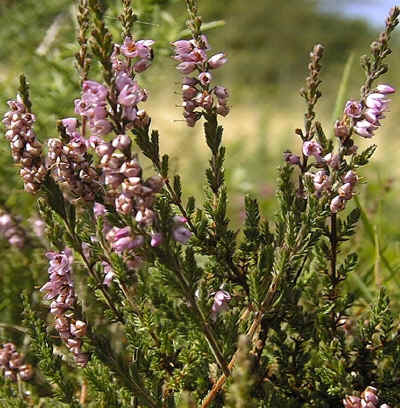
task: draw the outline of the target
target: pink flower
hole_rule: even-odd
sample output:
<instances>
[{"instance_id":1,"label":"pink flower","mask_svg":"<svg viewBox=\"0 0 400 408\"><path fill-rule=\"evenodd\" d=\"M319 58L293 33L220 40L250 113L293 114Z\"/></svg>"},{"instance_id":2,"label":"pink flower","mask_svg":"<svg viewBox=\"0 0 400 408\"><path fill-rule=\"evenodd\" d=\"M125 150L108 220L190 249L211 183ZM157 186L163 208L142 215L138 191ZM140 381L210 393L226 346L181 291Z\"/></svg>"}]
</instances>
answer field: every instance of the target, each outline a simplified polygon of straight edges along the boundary
<instances>
[{"instance_id":1,"label":"pink flower","mask_svg":"<svg viewBox=\"0 0 400 408\"><path fill-rule=\"evenodd\" d=\"M86 335L87 328L87 324L84 322L80 320L76 320L75 322L71 323L70 330L72 335L76 337L82 337Z\"/></svg>"},{"instance_id":2,"label":"pink flower","mask_svg":"<svg viewBox=\"0 0 400 408\"><path fill-rule=\"evenodd\" d=\"M194 47L191 41L185 40L179 40L172 43L171 43L175 48L176 53L179 54L188 54L192 51Z\"/></svg>"},{"instance_id":3,"label":"pink flower","mask_svg":"<svg viewBox=\"0 0 400 408\"><path fill-rule=\"evenodd\" d=\"M95 219L96 218L101 217L105 215L107 211L104 205L98 202L95 202L94 205L93 210Z\"/></svg>"},{"instance_id":4,"label":"pink flower","mask_svg":"<svg viewBox=\"0 0 400 408\"><path fill-rule=\"evenodd\" d=\"M173 218L173 222L177 224L182 224L187 223L188 219L182 216L176 215Z\"/></svg>"},{"instance_id":5,"label":"pink flower","mask_svg":"<svg viewBox=\"0 0 400 408\"><path fill-rule=\"evenodd\" d=\"M344 198L345 200L349 200L352 198L353 194L353 184L349 183L345 183L345 184L340 187L339 186L338 192L340 197Z\"/></svg>"},{"instance_id":6,"label":"pink flower","mask_svg":"<svg viewBox=\"0 0 400 408\"><path fill-rule=\"evenodd\" d=\"M144 243L144 237L140 235L133 237L131 232L130 227L119 228L115 227L107 234L107 238L111 243L113 249L118 252L124 252L122 251L133 249L142 246Z\"/></svg>"},{"instance_id":7,"label":"pink flower","mask_svg":"<svg viewBox=\"0 0 400 408\"><path fill-rule=\"evenodd\" d=\"M186 227L182 226L178 226L176 229L175 227L172 233L175 240L179 242L184 244L188 242L192 235L192 232L187 229Z\"/></svg>"},{"instance_id":8,"label":"pink flower","mask_svg":"<svg viewBox=\"0 0 400 408\"><path fill-rule=\"evenodd\" d=\"M305 141L303 145L303 151L304 155L308 157L313 156L318 160L322 159L321 158L320 156L322 152L322 148L318 142L312 141Z\"/></svg>"},{"instance_id":9,"label":"pink flower","mask_svg":"<svg viewBox=\"0 0 400 408\"><path fill-rule=\"evenodd\" d=\"M339 167L339 161L340 159L338 154L329 153L325 156L324 157L324 161L333 169L338 169Z\"/></svg>"},{"instance_id":10,"label":"pink flower","mask_svg":"<svg viewBox=\"0 0 400 408\"><path fill-rule=\"evenodd\" d=\"M210 46L207 38L206 35L202 34L200 37L200 39L198 42L197 46L202 49L206 51L208 51L212 48ZM195 41L193 40L190 41L193 43L195 43Z\"/></svg>"},{"instance_id":11,"label":"pink flower","mask_svg":"<svg viewBox=\"0 0 400 408\"><path fill-rule=\"evenodd\" d=\"M163 239L163 237L161 233L154 233L151 238L151 243L149 244L153 247L157 247L162 243Z\"/></svg>"},{"instance_id":12,"label":"pink flower","mask_svg":"<svg viewBox=\"0 0 400 408\"><path fill-rule=\"evenodd\" d=\"M151 46L154 44L154 40L140 40L136 42L137 51L140 58L152 59L153 58Z\"/></svg>"},{"instance_id":13,"label":"pink flower","mask_svg":"<svg viewBox=\"0 0 400 408\"><path fill-rule=\"evenodd\" d=\"M108 120L104 119L100 119L96 120L90 121L90 129L93 135L98 136L103 136L108 134L112 130L112 126L110 122Z\"/></svg>"},{"instance_id":14,"label":"pink flower","mask_svg":"<svg viewBox=\"0 0 400 408\"><path fill-rule=\"evenodd\" d=\"M177 67L177 68L181 73L185 74L189 74L193 72L196 67L196 64L193 62L181 62Z\"/></svg>"},{"instance_id":15,"label":"pink flower","mask_svg":"<svg viewBox=\"0 0 400 408\"><path fill-rule=\"evenodd\" d=\"M103 269L104 273L104 279L103 284L108 287L110 286L115 274L111 266L111 265L106 262L102 262Z\"/></svg>"},{"instance_id":16,"label":"pink flower","mask_svg":"<svg viewBox=\"0 0 400 408\"><path fill-rule=\"evenodd\" d=\"M354 118L358 118L361 116L362 112L362 106L359 102L354 100L351 100L346 103L346 104L344 112L347 116Z\"/></svg>"},{"instance_id":17,"label":"pink flower","mask_svg":"<svg viewBox=\"0 0 400 408\"><path fill-rule=\"evenodd\" d=\"M313 183L317 196L320 196L323 191L328 190L331 188L331 182L327 173L325 170L319 170L313 177Z\"/></svg>"},{"instance_id":18,"label":"pink flower","mask_svg":"<svg viewBox=\"0 0 400 408\"><path fill-rule=\"evenodd\" d=\"M132 86L134 85L134 82L130 76L125 72L120 72L116 77L115 84L119 92L120 91L127 85Z\"/></svg>"},{"instance_id":19,"label":"pink flower","mask_svg":"<svg viewBox=\"0 0 400 408\"><path fill-rule=\"evenodd\" d=\"M358 178L356 174L352 171L351 170L347 172L343 179L344 183L356 184L355 183L357 182Z\"/></svg>"},{"instance_id":20,"label":"pink flower","mask_svg":"<svg viewBox=\"0 0 400 408\"><path fill-rule=\"evenodd\" d=\"M218 53L210 58L208 61L208 65L210 69L216 69L218 68L227 62L227 59L224 53Z\"/></svg>"},{"instance_id":21,"label":"pink flower","mask_svg":"<svg viewBox=\"0 0 400 408\"><path fill-rule=\"evenodd\" d=\"M123 193L122 192L115 200L115 207L117 211L118 212L122 214L129 215L130 215L133 209L133 202L131 198L127 195Z\"/></svg>"},{"instance_id":22,"label":"pink flower","mask_svg":"<svg viewBox=\"0 0 400 408\"><path fill-rule=\"evenodd\" d=\"M32 228L34 232L38 237L42 237L44 233L46 224L45 223L42 219L38 218L36 218L32 220Z\"/></svg>"},{"instance_id":23,"label":"pink flower","mask_svg":"<svg viewBox=\"0 0 400 408\"><path fill-rule=\"evenodd\" d=\"M187 100L191 99L197 95L198 91L197 89L192 86L187 85L183 85L182 88L182 95L184 100Z\"/></svg>"},{"instance_id":24,"label":"pink flower","mask_svg":"<svg viewBox=\"0 0 400 408\"><path fill-rule=\"evenodd\" d=\"M97 105L92 109L91 114L92 118L95 120L99 120L104 119L107 117L107 113L106 106L104 105Z\"/></svg>"},{"instance_id":25,"label":"pink flower","mask_svg":"<svg viewBox=\"0 0 400 408\"><path fill-rule=\"evenodd\" d=\"M218 104L216 109L217 113L224 117L227 116L230 111L230 109L227 105L223 104Z\"/></svg>"},{"instance_id":26,"label":"pink flower","mask_svg":"<svg viewBox=\"0 0 400 408\"><path fill-rule=\"evenodd\" d=\"M135 72L139 73L143 72L149 68L151 64L151 61L146 59L142 59L140 60L134 64L134 68L133 66Z\"/></svg>"},{"instance_id":27,"label":"pink flower","mask_svg":"<svg viewBox=\"0 0 400 408\"><path fill-rule=\"evenodd\" d=\"M343 398L343 402L344 408L361 408L361 400L359 397L353 396L346 396L344 400Z\"/></svg>"},{"instance_id":28,"label":"pink flower","mask_svg":"<svg viewBox=\"0 0 400 408\"><path fill-rule=\"evenodd\" d=\"M118 102L122 105L128 106L137 105L137 104L145 99L145 95L143 90L140 88L136 82L135 82L131 85L125 85L118 95Z\"/></svg>"},{"instance_id":29,"label":"pink flower","mask_svg":"<svg viewBox=\"0 0 400 408\"><path fill-rule=\"evenodd\" d=\"M124 109L124 118L128 119L130 121L135 121L135 120L137 117L137 113L138 111L136 106L125 106Z\"/></svg>"},{"instance_id":30,"label":"pink flower","mask_svg":"<svg viewBox=\"0 0 400 408\"><path fill-rule=\"evenodd\" d=\"M116 149L123 151L127 149L131 146L131 140L129 136L125 134L121 134L123 135L118 135L112 142L112 146Z\"/></svg>"},{"instance_id":31,"label":"pink flower","mask_svg":"<svg viewBox=\"0 0 400 408\"><path fill-rule=\"evenodd\" d=\"M199 74L198 78L200 82L203 86L207 86L211 83L212 77L212 75L208 72L203 72Z\"/></svg>"},{"instance_id":32,"label":"pink flower","mask_svg":"<svg viewBox=\"0 0 400 408\"><path fill-rule=\"evenodd\" d=\"M195 63L199 66L203 64L207 59L207 55L205 51L203 49L195 48L194 48L192 52L189 54L177 55L175 58L176 60L186 62L191 62Z\"/></svg>"},{"instance_id":33,"label":"pink flower","mask_svg":"<svg viewBox=\"0 0 400 408\"><path fill-rule=\"evenodd\" d=\"M379 112L373 109L368 109L364 112L364 116L366 120L373 124L378 125L379 125L378 117L379 113Z\"/></svg>"},{"instance_id":34,"label":"pink flower","mask_svg":"<svg viewBox=\"0 0 400 408\"><path fill-rule=\"evenodd\" d=\"M385 84L381 84L377 86L376 90L380 93L385 94L383 95L395 93L395 89L389 85Z\"/></svg>"},{"instance_id":35,"label":"pink flower","mask_svg":"<svg viewBox=\"0 0 400 408\"><path fill-rule=\"evenodd\" d=\"M85 101L82 99L77 99L74 101L75 109L75 113L82 116L88 117L92 116L93 110L93 106L89 103Z\"/></svg>"},{"instance_id":36,"label":"pink flower","mask_svg":"<svg viewBox=\"0 0 400 408\"><path fill-rule=\"evenodd\" d=\"M295 165L300 163L300 157L290 152L285 152L284 155L284 160L290 164Z\"/></svg>"},{"instance_id":37,"label":"pink flower","mask_svg":"<svg viewBox=\"0 0 400 408\"><path fill-rule=\"evenodd\" d=\"M52 274L54 273L60 275L64 275L68 274L71 266L72 260L72 253L71 249L67 248L65 250L58 253L56 252L46 252L46 256L49 260L49 273Z\"/></svg>"},{"instance_id":38,"label":"pink flower","mask_svg":"<svg viewBox=\"0 0 400 408\"><path fill-rule=\"evenodd\" d=\"M185 85L194 87L195 86L198 84L198 80L196 78L188 77L184 77L182 81L182 85L185 86Z\"/></svg>"},{"instance_id":39,"label":"pink flower","mask_svg":"<svg viewBox=\"0 0 400 408\"><path fill-rule=\"evenodd\" d=\"M342 197L338 196L337 196L331 201L330 208L330 209L332 213L336 213L343 210L345 207L345 201Z\"/></svg>"},{"instance_id":40,"label":"pink flower","mask_svg":"<svg viewBox=\"0 0 400 408\"><path fill-rule=\"evenodd\" d=\"M108 89L100 83L91 80L87 80L83 82L82 88L83 94L83 99L88 102L96 104L105 102L108 94Z\"/></svg>"},{"instance_id":41,"label":"pink flower","mask_svg":"<svg viewBox=\"0 0 400 408\"><path fill-rule=\"evenodd\" d=\"M214 301L211 310L211 317L213 321L215 321L218 314L228 309L228 305L231 300L231 296L227 291L223 290L218 290L214 295Z\"/></svg>"},{"instance_id":42,"label":"pink flower","mask_svg":"<svg viewBox=\"0 0 400 408\"><path fill-rule=\"evenodd\" d=\"M221 86L216 86L214 89L214 93L217 97L218 99L223 100L227 99L229 97L229 93L227 89L225 87Z\"/></svg>"},{"instance_id":43,"label":"pink flower","mask_svg":"<svg viewBox=\"0 0 400 408\"><path fill-rule=\"evenodd\" d=\"M81 367L85 367L88 362L89 358L89 355L86 353L79 353L74 355L74 360L77 365Z\"/></svg>"},{"instance_id":44,"label":"pink flower","mask_svg":"<svg viewBox=\"0 0 400 408\"><path fill-rule=\"evenodd\" d=\"M74 132L75 132L78 124L78 122L76 118L66 118L62 120L62 124L65 128L67 133L70 135Z\"/></svg>"},{"instance_id":45,"label":"pink flower","mask_svg":"<svg viewBox=\"0 0 400 408\"><path fill-rule=\"evenodd\" d=\"M8 214L6 213L0 216L0 229L4 230L3 231L9 228L14 225L14 223L11 216Z\"/></svg>"},{"instance_id":46,"label":"pink flower","mask_svg":"<svg viewBox=\"0 0 400 408\"><path fill-rule=\"evenodd\" d=\"M372 138L373 136L373 131L371 128L359 127L355 126L354 129L354 130L358 135L363 137L366 138Z\"/></svg>"},{"instance_id":47,"label":"pink flower","mask_svg":"<svg viewBox=\"0 0 400 408\"><path fill-rule=\"evenodd\" d=\"M386 107L387 105L386 100L382 99L378 99L373 96L374 94L367 96L365 103L368 108L374 109L379 111L383 111Z\"/></svg>"},{"instance_id":48,"label":"pink flower","mask_svg":"<svg viewBox=\"0 0 400 408\"><path fill-rule=\"evenodd\" d=\"M122 54L129 58L134 58L139 57L145 59L152 59L152 52L151 47L155 42L151 40L140 40L136 42L130 37L126 37L123 44L120 48Z\"/></svg>"}]
</instances>

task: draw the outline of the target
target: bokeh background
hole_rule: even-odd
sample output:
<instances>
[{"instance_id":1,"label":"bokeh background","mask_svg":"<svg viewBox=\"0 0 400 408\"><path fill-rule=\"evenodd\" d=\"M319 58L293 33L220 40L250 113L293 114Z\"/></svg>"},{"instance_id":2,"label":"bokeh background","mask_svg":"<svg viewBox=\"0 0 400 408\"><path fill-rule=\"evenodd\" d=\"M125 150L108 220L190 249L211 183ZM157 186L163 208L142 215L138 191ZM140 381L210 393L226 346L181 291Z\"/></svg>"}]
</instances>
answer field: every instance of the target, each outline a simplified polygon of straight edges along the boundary
<instances>
[{"instance_id":1,"label":"bokeh background","mask_svg":"<svg viewBox=\"0 0 400 408\"><path fill-rule=\"evenodd\" d=\"M300 149L293 130L303 125L304 103L297 92L303 85L307 70L308 53L316 42L325 45L322 75L322 98L317 108L318 116L329 135L332 131L335 102L346 64L350 70L346 98L357 98L364 77L358 62L361 55L369 52L369 45L384 26L385 17L393 1L319 0L200 0L200 9L211 45L216 52L225 51L230 61L216 75L218 82L230 89L232 112L223 121L227 151L226 167L232 219L235 225L240 226L244 194L251 192L260 199L265 217L272 220L274 215L276 169L282 161L282 152L288 148L294 151ZM37 132L43 142L56 134L55 120L73 115L73 101L79 94L79 81L74 69L75 8L72 0L0 0L0 114L7 110L6 101L15 96L18 75L24 71L31 84L33 106L38 118ZM363 213L360 232L351 244L361 255L360 266L352 276L349 283L360 296L360 303L369 304L382 284L386 285L396 304L400 304L400 149L399 126L400 96L395 95L387 118L373 141L378 147L375 159L362 175L369 181L358 188L358 197ZM207 155L199 124L196 129L188 129L181 120L179 75L167 44L185 34L185 9L183 0L136 0L132 2L140 15L135 27L138 38L153 38L157 40L155 61L152 68L142 76L151 96L145 107L153 119L153 127L160 129L162 149L171 155L173 170L182 173L185 194L200 196L203 186ZM0 137L0 205L10 209L26 221L35 211L34 200L25 194L9 155L9 149L5 139ZM389 58L390 71L385 80L400 89L400 30L393 35L393 56ZM108 1L107 21L118 41L118 1ZM360 147L366 146L372 141L361 141Z\"/></svg>"}]
</instances>

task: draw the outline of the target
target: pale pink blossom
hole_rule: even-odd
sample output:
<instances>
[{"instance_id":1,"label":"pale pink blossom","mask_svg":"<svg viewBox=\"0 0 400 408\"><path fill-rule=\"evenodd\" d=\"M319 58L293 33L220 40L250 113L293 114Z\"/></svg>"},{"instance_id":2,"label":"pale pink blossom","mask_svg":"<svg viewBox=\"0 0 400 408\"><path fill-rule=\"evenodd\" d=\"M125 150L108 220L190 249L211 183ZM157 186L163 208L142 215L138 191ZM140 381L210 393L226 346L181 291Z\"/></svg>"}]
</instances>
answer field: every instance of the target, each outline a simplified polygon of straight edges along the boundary
<instances>
[{"instance_id":1,"label":"pale pink blossom","mask_svg":"<svg viewBox=\"0 0 400 408\"><path fill-rule=\"evenodd\" d=\"M362 111L362 106L359 102L354 100L351 100L346 103L344 113L348 116L353 118L357 118L361 117Z\"/></svg>"},{"instance_id":2,"label":"pale pink blossom","mask_svg":"<svg viewBox=\"0 0 400 408\"><path fill-rule=\"evenodd\" d=\"M308 157L313 156L318 160L322 159L321 158L320 156L322 152L322 148L318 142L314 141L305 141L303 145L303 151L304 155Z\"/></svg>"},{"instance_id":3,"label":"pale pink blossom","mask_svg":"<svg viewBox=\"0 0 400 408\"><path fill-rule=\"evenodd\" d=\"M218 290L214 295L214 301L211 310L211 318L214 322L215 321L218 314L228 309L229 303L231 300L231 296L228 291L222 290Z\"/></svg>"},{"instance_id":4,"label":"pale pink blossom","mask_svg":"<svg viewBox=\"0 0 400 408\"><path fill-rule=\"evenodd\" d=\"M395 89L389 85L385 84L379 84L376 89L378 92L384 94L384 95L389 94L395 93Z\"/></svg>"},{"instance_id":5,"label":"pale pink blossom","mask_svg":"<svg viewBox=\"0 0 400 408\"><path fill-rule=\"evenodd\" d=\"M187 229L186 227L182 226L177 226L179 227L174 228L172 233L175 240L179 242L184 244L188 242L192 235L192 232Z\"/></svg>"},{"instance_id":6,"label":"pale pink blossom","mask_svg":"<svg viewBox=\"0 0 400 408\"><path fill-rule=\"evenodd\" d=\"M219 53L213 56L208 60L208 64L209 68L214 69L216 69L220 67L227 62L227 59L224 53Z\"/></svg>"}]
</instances>

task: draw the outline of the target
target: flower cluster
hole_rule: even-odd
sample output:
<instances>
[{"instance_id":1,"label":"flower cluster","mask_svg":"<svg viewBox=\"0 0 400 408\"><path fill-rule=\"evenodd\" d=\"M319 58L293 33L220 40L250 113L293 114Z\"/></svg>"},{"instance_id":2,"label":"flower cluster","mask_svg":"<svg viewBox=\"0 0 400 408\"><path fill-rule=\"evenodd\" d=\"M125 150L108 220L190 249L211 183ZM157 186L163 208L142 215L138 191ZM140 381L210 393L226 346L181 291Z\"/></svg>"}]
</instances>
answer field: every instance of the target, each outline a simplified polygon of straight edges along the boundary
<instances>
[{"instance_id":1,"label":"flower cluster","mask_svg":"<svg viewBox=\"0 0 400 408\"><path fill-rule=\"evenodd\" d=\"M104 182L107 187L106 200L115 206L117 212L127 215L134 215L139 223L147 225L151 225L154 215L151 209L154 199L155 194L161 190L163 183L162 178L158 176L153 176L144 181L142 178L142 169L137 158L131 156L130 148L131 142L130 138L126 135L119 135L111 142L104 141L96 146L96 151L100 158L100 164L104 177Z\"/></svg>"},{"instance_id":2,"label":"flower cluster","mask_svg":"<svg viewBox=\"0 0 400 408\"><path fill-rule=\"evenodd\" d=\"M113 250L118 253L123 253L121 252L132 250L136 248L140 247L144 244L145 240L143 235L134 235L131 230L129 226L121 228L114 227L109 231L106 237L110 243Z\"/></svg>"},{"instance_id":3,"label":"flower cluster","mask_svg":"<svg viewBox=\"0 0 400 408\"><path fill-rule=\"evenodd\" d=\"M107 202L113 201L118 212L130 215L135 208L140 207L137 211L147 207L139 203L152 201L150 191L151 187L159 187L160 183L154 179L141 183L141 169L137 159L131 156L131 140L123 131L120 135L118 131L149 125L149 118L146 113L138 108L139 103L147 100L147 92L139 86L135 78L136 73L142 72L150 66L153 53L151 47L154 42L150 40L135 41L131 38L126 38L123 45L115 44L111 59L114 75L115 88L111 89L93 80L83 80L81 98L75 101L75 112L82 117L82 129L80 133L78 121L74 118L66 118L62 122L68 141L67 145L58 139L50 139L49 144L48 165L57 182L66 184L74 195L82 196L85 201L92 201L102 185L108 186L106 197ZM100 169L96 170L88 161L88 148L93 148L99 157ZM116 131L117 135L111 143L104 139L112 131ZM90 137L86 139L86 124L90 129Z\"/></svg>"},{"instance_id":4,"label":"flower cluster","mask_svg":"<svg viewBox=\"0 0 400 408\"><path fill-rule=\"evenodd\" d=\"M34 372L32 366L29 364L24 364L24 356L16 351L16 346L12 343L5 343L0 349L0 367L2 370L6 379L16 382L19 378L24 381L29 381L33 376Z\"/></svg>"},{"instance_id":5,"label":"flower cluster","mask_svg":"<svg viewBox=\"0 0 400 408\"><path fill-rule=\"evenodd\" d=\"M134 62L133 71L137 73L140 73L146 70L151 64L153 57L153 51L151 47L155 42L152 40L140 40L136 41L130 37L126 37L122 46L116 45L114 51L112 58L113 67L115 71L126 71L130 68L131 62ZM117 55L121 54L126 57L125 61L121 60Z\"/></svg>"},{"instance_id":6,"label":"flower cluster","mask_svg":"<svg viewBox=\"0 0 400 408\"><path fill-rule=\"evenodd\" d=\"M119 111L122 112L122 116L124 123L124 128L141 127L148 125L149 119L145 111L138 108L138 104L147 100L147 91L139 86L135 78L136 74L144 71L150 67L153 56L153 51L151 47L155 42L152 40L140 40L136 41L130 37L126 37L122 45L116 44L115 43L111 61L115 77L115 84L117 93L116 100L119 105Z\"/></svg>"},{"instance_id":7,"label":"flower cluster","mask_svg":"<svg viewBox=\"0 0 400 408\"><path fill-rule=\"evenodd\" d=\"M68 249L59 253L51 252L45 254L49 260L49 281L40 290L46 293L45 299L52 300L50 308L50 312L55 316L55 327L66 346L74 356L74 359L78 366L84 367L87 363L88 359L88 354L82 352L82 338L86 335L87 327L86 323L74 318L74 309L76 302L76 298L73 281L71 275L72 252Z\"/></svg>"},{"instance_id":8,"label":"flower cluster","mask_svg":"<svg viewBox=\"0 0 400 408\"><path fill-rule=\"evenodd\" d=\"M361 398L356 396L346 396L343 400L343 404L345 408L390 408L389 404L385 404L379 405L379 399L377 395L377 389L371 386L368 386L361 395Z\"/></svg>"},{"instance_id":9,"label":"flower cluster","mask_svg":"<svg viewBox=\"0 0 400 408\"><path fill-rule=\"evenodd\" d=\"M7 101L10 109L5 115L3 121L6 128L5 136L10 143L12 152L12 156L15 162L21 165L20 174L24 182L24 187L27 192L36 193L39 189L47 173L46 169L41 156L42 150L42 146L37 137L33 129L33 125L35 121L35 117L27 108L18 94L16 100Z\"/></svg>"},{"instance_id":10,"label":"flower cluster","mask_svg":"<svg viewBox=\"0 0 400 408\"><path fill-rule=\"evenodd\" d=\"M125 264L129 269L137 269L142 263L142 258L134 253L133 249L140 247L144 244L145 240L144 236L140 234L134 236L129 227L118 228L111 225L105 216L107 213L106 207L102 204L97 202L94 205L94 215L95 219L102 217L103 219L103 233L110 245L111 250L123 256ZM104 277L103 284L106 286L110 286L115 276L115 272L112 267L108 262L104 261L101 264L103 268ZM96 240L96 238L92 236L92 240Z\"/></svg>"},{"instance_id":11,"label":"flower cluster","mask_svg":"<svg viewBox=\"0 0 400 408\"><path fill-rule=\"evenodd\" d=\"M60 139L54 138L48 140L47 166L56 182L60 184L72 195L73 199L77 199L81 198L85 201L94 201L96 192L100 191L99 177L94 167L90 164L87 154L87 143L78 130L78 123L76 119L72 118L68 118L61 121L65 131L65 136L69 139L66 143Z\"/></svg>"},{"instance_id":12,"label":"flower cluster","mask_svg":"<svg viewBox=\"0 0 400 408\"><path fill-rule=\"evenodd\" d=\"M331 196L330 209L333 214L343 210L346 204L353 196L355 187L358 180L358 176L353 170L349 170L343 175L338 175L337 170L339 169L340 159L339 155L334 153L329 153L322 157L323 150L319 143L313 140L303 143L303 154L307 157L314 157L317 161L316 166L324 168L314 173L310 172L306 173L311 177L315 192L318 197L325 193ZM287 160L289 163L293 162L290 156Z\"/></svg>"},{"instance_id":13,"label":"flower cluster","mask_svg":"<svg viewBox=\"0 0 400 408\"><path fill-rule=\"evenodd\" d=\"M357 101L351 100L347 102L344 112L347 118L351 119L351 124L355 133L365 138L372 138L374 134L374 131L378 129L380 125L380 120L384 118L384 112L387 110L390 100L385 99L387 95L395 92L395 89L388 85L380 84L373 92L368 95L363 103ZM335 123L336 134L340 132L340 137L343 137L342 133L346 133L346 117L344 121Z\"/></svg>"},{"instance_id":14,"label":"flower cluster","mask_svg":"<svg viewBox=\"0 0 400 408\"><path fill-rule=\"evenodd\" d=\"M9 244L15 247L20 249L24 247L25 241L25 233L18 225L11 215L6 212L0 210L0 233L8 240Z\"/></svg>"},{"instance_id":15,"label":"flower cluster","mask_svg":"<svg viewBox=\"0 0 400 408\"><path fill-rule=\"evenodd\" d=\"M346 202L350 200L353 196L354 188L358 180L357 174L354 171L350 170L342 177L342 182L340 186L337 191L338 195L333 198L330 204L330 209L332 213L336 213L343 210L345 208Z\"/></svg>"},{"instance_id":16,"label":"flower cluster","mask_svg":"<svg viewBox=\"0 0 400 408\"><path fill-rule=\"evenodd\" d=\"M82 92L81 99L75 99L75 113L82 116L88 122L92 137L100 137L106 135L112 130L112 123L107 119L108 115L107 106L107 97L109 93L108 89L100 83L90 80L85 80L82 85Z\"/></svg>"},{"instance_id":17,"label":"flower cluster","mask_svg":"<svg viewBox=\"0 0 400 408\"><path fill-rule=\"evenodd\" d=\"M178 40L171 44L175 47L175 60L179 61L177 68L183 75L195 74L195 76L185 76L182 85L182 91L184 112L183 115L189 127L193 127L202 114L197 108L200 108L209 113L215 112L225 117L229 113L228 100L229 94L226 88L219 86L211 87L212 75L211 71L218 68L228 61L224 53L219 53L209 57L207 53L210 49L206 35L202 35L197 38L190 40Z\"/></svg>"},{"instance_id":18,"label":"flower cluster","mask_svg":"<svg viewBox=\"0 0 400 408\"><path fill-rule=\"evenodd\" d=\"M380 84L373 91L366 96L365 101L360 101L351 100L347 102L344 111L344 116L342 120L335 123L334 131L336 136L341 140L341 146L338 153L331 152L324 155L324 150L320 144L314 140L306 140L303 144L303 154L305 158L313 157L316 162L313 166L321 169L314 173L308 172L307 174L311 177L315 192L320 197L324 192L330 196L330 209L333 214L343 210L346 204L354 195L354 189L358 180L358 176L347 163L345 167L346 173L338 172L345 155L354 155L357 151L357 147L354 143L352 136L353 131L360 136L367 138L371 138L380 125L380 120L384 118L384 112L387 108L390 101L386 99L386 95L396 92L391 86ZM300 157L290 152L285 152L285 159L289 164L294 165L302 166Z\"/></svg>"}]
</instances>

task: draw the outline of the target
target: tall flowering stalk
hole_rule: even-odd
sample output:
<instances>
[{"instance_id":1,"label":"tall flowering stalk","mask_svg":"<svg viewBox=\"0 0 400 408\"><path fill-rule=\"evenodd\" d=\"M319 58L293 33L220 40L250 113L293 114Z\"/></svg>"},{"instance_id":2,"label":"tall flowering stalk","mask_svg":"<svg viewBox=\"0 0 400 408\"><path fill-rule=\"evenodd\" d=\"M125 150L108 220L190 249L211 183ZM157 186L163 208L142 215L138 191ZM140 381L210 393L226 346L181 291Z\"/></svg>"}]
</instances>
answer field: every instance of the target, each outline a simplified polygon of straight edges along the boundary
<instances>
[{"instance_id":1,"label":"tall flowering stalk","mask_svg":"<svg viewBox=\"0 0 400 408\"><path fill-rule=\"evenodd\" d=\"M190 18L189 25L194 37L190 40L178 40L172 43L175 49L175 58L179 63L176 69L186 76L182 80L182 89L183 105L184 111L183 115L188 126L194 127L196 123L201 117L203 111L209 114L216 113L225 117L229 112L228 100L229 94L227 89L221 86L212 86L212 72L226 63L227 59L224 53L219 53L209 56L211 48L206 36L200 32L201 22L197 14L197 7L195 2L187 2Z\"/></svg>"},{"instance_id":2,"label":"tall flowering stalk","mask_svg":"<svg viewBox=\"0 0 400 408\"><path fill-rule=\"evenodd\" d=\"M31 104L27 96L28 87L22 75L20 93L16 99L8 102L10 110L5 115L3 121L6 128L6 138L10 143L13 159L20 167L20 175L23 180L25 190L30 193L37 193L47 173L45 165L42 156L42 146L38 139L33 127L36 117L31 111Z\"/></svg>"},{"instance_id":3,"label":"tall flowering stalk","mask_svg":"<svg viewBox=\"0 0 400 408\"><path fill-rule=\"evenodd\" d=\"M74 310L77 298L75 293L71 267L73 259L71 250L67 249L59 253L51 252L45 254L49 260L49 281L40 290L46 293L45 299L52 300L50 310L55 319L55 327L60 337L68 349L73 355L77 365L84 367L88 361L88 354L82 351L82 338L86 335L87 327L85 322L75 318Z\"/></svg>"}]
</instances>

